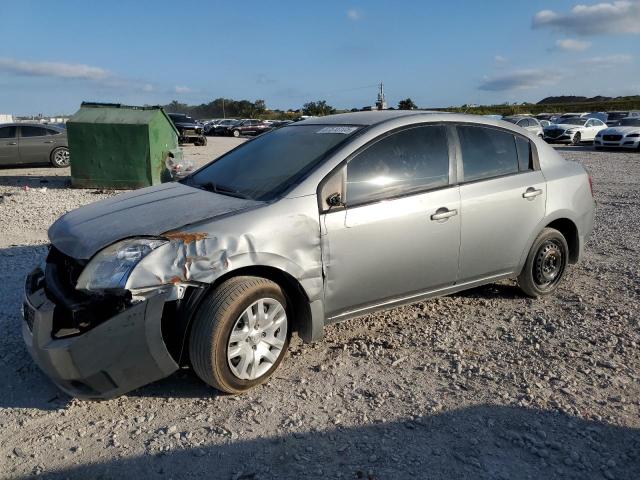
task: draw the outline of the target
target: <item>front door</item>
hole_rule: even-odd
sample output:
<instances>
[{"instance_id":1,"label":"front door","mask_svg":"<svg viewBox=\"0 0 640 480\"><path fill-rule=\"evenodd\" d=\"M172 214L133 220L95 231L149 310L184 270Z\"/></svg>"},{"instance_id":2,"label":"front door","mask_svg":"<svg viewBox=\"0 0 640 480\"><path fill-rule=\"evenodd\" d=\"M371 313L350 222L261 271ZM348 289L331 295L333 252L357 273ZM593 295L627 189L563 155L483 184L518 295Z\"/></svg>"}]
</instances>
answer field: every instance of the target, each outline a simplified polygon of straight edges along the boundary
<instances>
[{"instance_id":1,"label":"front door","mask_svg":"<svg viewBox=\"0 0 640 480\"><path fill-rule=\"evenodd\" d=\"M328 210L321 216L323 260L325 275L325 310L328 317L335 317L341 314L407 297L438 288L450 286L456 281L460 240L459 188L450 182L449 146L446 126L418 126L383 136L370 144L348 161L345 172L344 208L337 211Z\"/></svg>"},{"instance_id":2,"label":"front door","mask_svg":"<svg viewBox=\"0 0 640 480\"><path fill-rule=\"evenodd\" d=\"M19 163L19 153L17 131L17 126L0 126L0 165L14 164Z\"/></svg>"}]
</instances>

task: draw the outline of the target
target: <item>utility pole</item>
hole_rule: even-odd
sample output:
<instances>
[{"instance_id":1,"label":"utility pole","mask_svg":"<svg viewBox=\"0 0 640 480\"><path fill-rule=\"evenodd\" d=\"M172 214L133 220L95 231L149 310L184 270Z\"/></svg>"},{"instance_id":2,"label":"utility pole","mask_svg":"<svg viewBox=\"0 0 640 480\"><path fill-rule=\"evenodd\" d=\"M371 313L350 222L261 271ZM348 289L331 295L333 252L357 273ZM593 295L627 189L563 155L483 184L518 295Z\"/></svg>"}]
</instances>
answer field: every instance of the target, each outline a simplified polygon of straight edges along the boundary
<instances>
[{"instance_id":1,"label":"utility pole","mask_svg":"<svg viewBox=\"0 0 640 480\"><path fill-rule=\"evenodd\" d=\"M384 93L384 86L382 81L379 85L379 91L377 100L376 104L376 108L379 110L384 110L388 108Z\"/></svg>"},{"instance_id":2,"label":"utility pole","mask_svg":"<svg viewBox=\"0 0 640 480\"><path fill-rule=\"evenodd\" d=\"M226 119L225 108L225 100L226 99L222 98L222 103L223 115L223 119Z\"/></svg>"}]
</instances>

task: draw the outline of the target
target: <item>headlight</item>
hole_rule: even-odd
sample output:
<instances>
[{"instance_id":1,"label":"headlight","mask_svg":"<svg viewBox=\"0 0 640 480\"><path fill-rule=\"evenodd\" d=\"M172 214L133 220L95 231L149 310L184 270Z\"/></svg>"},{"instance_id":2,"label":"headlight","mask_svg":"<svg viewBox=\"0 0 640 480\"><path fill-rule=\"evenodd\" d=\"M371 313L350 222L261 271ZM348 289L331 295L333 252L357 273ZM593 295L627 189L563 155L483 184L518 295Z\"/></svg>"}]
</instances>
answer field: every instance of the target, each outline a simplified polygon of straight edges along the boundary
<instances>
[{"instance_id":1,"label":"headlight","mask_svg":"<svg viewBox=\"0 0 640 480\"><path fill-rule=\"evenodd\" d=\"M596 137L598 137L602 136L602 132L597 132Z\"/></svg>"},{"instance_id":2,"label":"headlight","mask_svg":"<svg viewBox=\"0 0 640 480\"><path fill-rule=\"evenodd\" d=\"M629 134L625 136L628 138L633 138L640 137L640 133L632 133L634 134Z\"/></svg>"},{"instance_id":3,"label":"headlight","mask_svg":"<svg viewBox=\"0 0 640 480\"><path fill-rule=\"evenodd\" d=\"M135 238L118 242L104 249L94 256L82 272L75 288L82 290L98 290L124 288L131 271L143 258L157 248L167 243L165 239Z\"/></svg>"}]
</instances>

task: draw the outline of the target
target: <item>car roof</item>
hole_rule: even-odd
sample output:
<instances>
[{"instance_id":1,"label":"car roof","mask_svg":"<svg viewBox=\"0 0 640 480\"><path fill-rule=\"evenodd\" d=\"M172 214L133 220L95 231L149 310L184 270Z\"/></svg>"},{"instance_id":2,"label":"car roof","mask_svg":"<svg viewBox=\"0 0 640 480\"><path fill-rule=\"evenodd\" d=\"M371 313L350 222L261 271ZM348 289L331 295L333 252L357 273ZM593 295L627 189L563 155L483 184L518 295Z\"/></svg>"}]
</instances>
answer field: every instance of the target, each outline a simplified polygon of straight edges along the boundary
<instances>
[{"instance_id":1,"label":"car roof","mask_svg":"<svg viewBox=\"0 0 640 480\"><path fill-rule=\"evenodd\" d=\"M0 128L12 126L18 127L19 126L25 126L34 127L49 128L59 130L65 130L56 124L46 124L34 122L13 122L11 123L0 123Z\"/></svg>"},{"instance_id":2,"label":"car roof","mask_svg":"<svg viewBox=\"0 0 640 480\"><path fill-rule=\"evenodd\" d=\"M421 110L374 110L370 111L354 112L330 115L319 117L313 117L302 120L297 124L324 124L339 125L343 124L360 125L375 125L395 118L426 114L441 115L445 114L450 115L445 112L437 112Z\"/></svg>"}]
</instances>

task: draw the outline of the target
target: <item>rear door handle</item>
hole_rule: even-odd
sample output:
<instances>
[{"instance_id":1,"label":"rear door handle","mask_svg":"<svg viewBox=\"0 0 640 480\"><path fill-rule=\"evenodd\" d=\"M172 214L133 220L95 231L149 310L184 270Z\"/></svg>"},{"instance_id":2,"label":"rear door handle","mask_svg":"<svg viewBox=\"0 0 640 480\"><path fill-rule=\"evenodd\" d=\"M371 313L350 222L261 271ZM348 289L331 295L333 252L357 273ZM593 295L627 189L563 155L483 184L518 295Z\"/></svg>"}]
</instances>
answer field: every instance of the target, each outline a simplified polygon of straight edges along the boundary
<instances>
[{"instance_id":1,"label":"rear door handle","mask_svg":"<svg viewBox=\"0 0 640 480\"><path fill-rule=\"evenodd\" d=\"M542 189L536 189L532 187L530 187L521 195L526 199L532 199L542 194L543 193Z\"/></svg>"},{"instance_id":2,"label":"rear door handle","mask_svg":"<svg viewBox=\"0 0 640 480\"><path fill-rule=\"evenodd\" d=\"M8 145L17 145L17 142L10 142L8 143L6 144Z\"/></svg>"},{"instance_id":3,"label":"rear door handle","mask_svg":"<svg viewBox=\"0 0 640 480\"><path fill-rule=\"evenodd\" d=\"M49 144L51 143L55 143L55 142L54 140L48 140L43 143Z\"/></svg>"},{"instance_id":4,"label":"rear door handle","mask_svg":"<svg viewBox=\"0 0 640 480\"><path fill-rule=\"evenodd\" d=\"M450 210L445 207L441 207L435 213L430 216L431 220L434 221L445 220L458 214L458 213L457 209Z\"/></svg>"}]
</instances>

